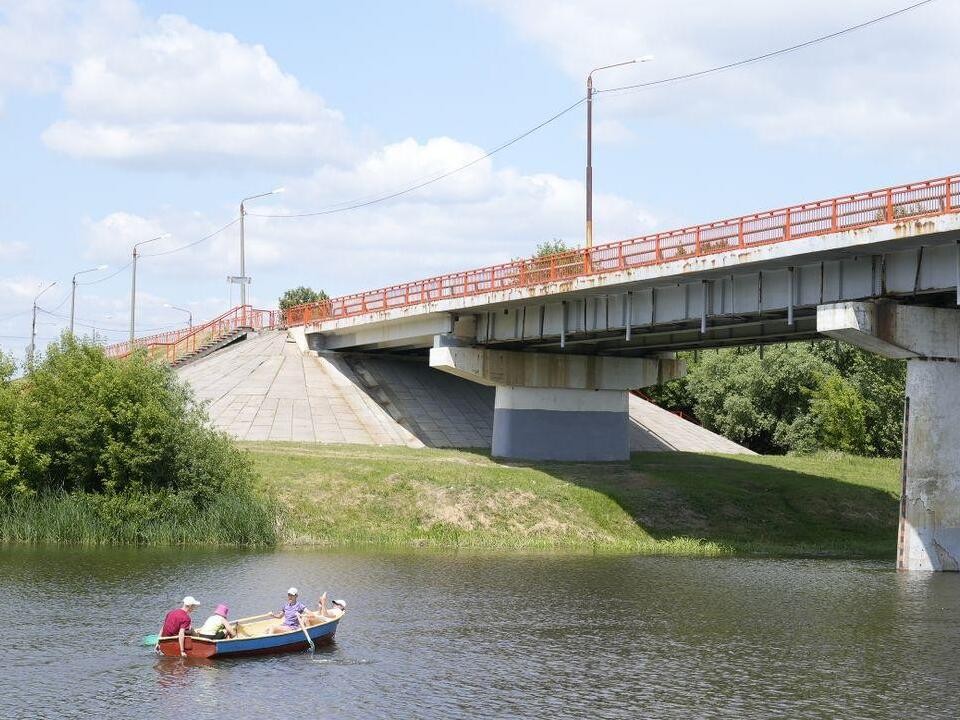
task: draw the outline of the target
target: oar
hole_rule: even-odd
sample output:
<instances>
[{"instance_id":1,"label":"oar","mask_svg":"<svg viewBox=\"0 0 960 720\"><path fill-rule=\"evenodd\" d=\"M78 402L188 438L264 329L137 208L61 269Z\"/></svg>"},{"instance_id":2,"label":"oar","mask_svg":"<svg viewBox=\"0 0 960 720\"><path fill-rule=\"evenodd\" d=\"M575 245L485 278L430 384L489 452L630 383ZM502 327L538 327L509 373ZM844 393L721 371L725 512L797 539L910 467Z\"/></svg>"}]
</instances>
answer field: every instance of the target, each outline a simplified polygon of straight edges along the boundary
<instances>
[{"instance_id":1,"label":"oar","mask_svg":"<svg viewBox=\"0 0 960 720\"><path fill-rule=\"evenodd\" d=\"M160 636L157 634L150 634L142 638L142 644L145 646L155 646L158 642Z\"/></svg>"},{"instance_id":2,"label":"oar","mask_svg":"<svg viewBox=\"0 0 960 720\"><path fill-rule=\"evenodd\" d=\"M308 632L303 620L302 616L298 613L298 621L303 632L306 638L312 653L315 652L315 646L313 641Z\"/></svg>"}]
</instances>

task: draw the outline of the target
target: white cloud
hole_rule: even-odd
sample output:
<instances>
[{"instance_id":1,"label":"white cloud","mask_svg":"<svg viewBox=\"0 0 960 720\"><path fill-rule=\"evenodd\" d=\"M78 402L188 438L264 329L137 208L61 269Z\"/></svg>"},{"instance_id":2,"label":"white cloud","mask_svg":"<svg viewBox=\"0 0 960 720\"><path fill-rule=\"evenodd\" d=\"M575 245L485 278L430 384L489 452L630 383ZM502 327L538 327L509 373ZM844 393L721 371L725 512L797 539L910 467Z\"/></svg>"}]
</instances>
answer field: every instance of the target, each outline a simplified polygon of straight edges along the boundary
<instances>
[{"instance_id":1,"label":"white cloud","mask_svg":"<svg viewBox=\"0 0 960 720\"><path fill-rule=\"evenodd\" d=\"M624 122L658 116L685 122L734 123L748 128L767 140L780 141L813 138L880 147L893 138L911 145L940 146L960 119L960 98L956 74L949 71L960 59L955 38L960 27L960 3L936 3L860 31L777 59L713 75L708 78L615 96L600 94L596 111ZM520 34L545 48L579 86L591 68L648 53L656 55L656 62L603 71L594 78L599 89L642 82L703 69L788 46L904 7L898 0L809 1L801 5L735 0L710 4L695 0L610 0L600 3L583 0L485 0L484 4L503 16Z\"/></svg>"},{"instance_id":2,"label":"white cloud","mask_svg":"<svg viewBox=\"0 0 960 720\"><path fill-rule=\"evenodd\" d=\"M77 2L62 0L33 0L29 2L14 0L0 0L0 103L3 93L13 90L26 90L32 92L52 92L62 86L68 65L72 60L99 47L107 46L117 35L134 31L140 21L137 6L128 0L88 0Z\"/></svg>"},{"instance_id":3,"label":"white cloud","mask_svg":"<svg viewBox=\"0 0 960 720\"><path fill-rule=\"evenodd\" d=\"M246 259L248 271L254 278L253 292L269 303L288 285L306 282L339 294L476 266L482 266L532 254L539 242L560 237L572 245L583 244L583 184L551 174L522 174L512 169L496 169L488 159L445 181L404 197L366 209L311 218L286 219L259 217L253 213L276 214L324 207L348 197L371 197L481 156L481 148L445 137L422 143L407 139L370 154L349 171L324 168L310 178L292 181L286 195L249 206L246 230ZM225 222L165 210L160 216L148 218L117 212L89 224L89 240L99 257L122 251L128 257L131 243L164 229L175 234L171 239L144 249L139 272L163 275L175 270L180 282L199 287L217 286L239 269L237 225L208 241L181 253L151 257L147 255L190 242ZM625 199L600 194L596 197L597 243L649 232L656 222L647 212Z\"/></svg>"},{"instance_id":4,"label":"white cloud","mask_svg":"<svg viewBox=\"0 0 960 720\"><path fill-rule=\"evenodd\" d=\"M340 113L325 106L320 97L302 87L294 76L284 73L261 45L244 44L231 34L206 30L179 16L165 15L154 21L141 18L134 33L127 28L107 42L79 47L63 96L69 116L51 125L42 136L48 146L74 157L153 167L180 168L251 164L256 167L300 171L324 163L344 163L356 156L353 142Z\"/></svg>"},{"instance_id":5,"label":"white cloud","mask_svg":"<svg viewBox=\"0 0 960 720\"><path fill-rule=\"evenodd\" d=\"M5 263L9 263L21 260L27 256L28 249L28 245L21 241L0 241L0 264Z\"/></svg>"}]
</instances>

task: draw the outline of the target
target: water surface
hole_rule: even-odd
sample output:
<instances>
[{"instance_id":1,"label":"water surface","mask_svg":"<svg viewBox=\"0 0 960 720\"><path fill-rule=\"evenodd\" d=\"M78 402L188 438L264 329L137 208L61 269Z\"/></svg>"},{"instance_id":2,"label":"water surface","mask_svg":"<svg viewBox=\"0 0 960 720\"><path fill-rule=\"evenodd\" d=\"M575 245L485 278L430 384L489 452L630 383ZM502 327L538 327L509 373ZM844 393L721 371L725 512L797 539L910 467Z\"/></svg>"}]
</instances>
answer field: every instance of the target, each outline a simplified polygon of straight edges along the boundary
<instances>
[{"instance_id":1,"label":"water surface","mask_svg":"<svg viewBox=\"0 0 960 720\"><path fill-rule=\"evenodd\" d=\"M516 717L665 718L956 718L960 677L960 575L896 574L887 564L819 561L484 555L297 550L260 553L184 550L77 550L0 548L0 609L5 619L0 717L227 718L512 718ZM205 604L197 614L198 625L219 601L229 603L234 618L278 607L291 583L312 603L324 588L351 602L334 645L316 653L208 662L160 658L137 643L184 594L193 594Z\"/></svg>"}]
</instances>

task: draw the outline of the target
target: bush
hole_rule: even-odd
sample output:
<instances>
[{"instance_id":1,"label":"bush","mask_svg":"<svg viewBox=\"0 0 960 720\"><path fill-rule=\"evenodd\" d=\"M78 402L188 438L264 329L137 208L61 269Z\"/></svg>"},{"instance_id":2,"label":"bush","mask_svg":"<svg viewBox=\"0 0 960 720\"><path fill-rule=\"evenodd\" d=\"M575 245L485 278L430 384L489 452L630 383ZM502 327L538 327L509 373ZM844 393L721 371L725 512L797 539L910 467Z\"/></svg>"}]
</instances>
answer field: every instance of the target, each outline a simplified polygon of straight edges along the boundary
<instances>
[{"instance_id":1,"label":"bush","mask_svg":"<svg viewBox=\"0 0 960 720\"><path fill-rule=\"evenodd\" d=\"M213 512L221 525L234 521L220 510L226 506L264 516L243 520L272 527L275 517L266 501L253 492L254 473L250 463L225 435L210 428L205 411L169 367L150 362L142 352L120 361L107 358L99 347L66 336L49 347L46 357L29 375L14 383L10 361L0 364L0 494L6 502L18 499L71 509L47 518L59 525L63 517L74 516L94 529L90 536L145 538L152 523L183 523L192 516L206 522ZM20 519L33 516L21 505ZM213 526L204 537L221 533ZM247 529L238 535L262 535Z\"/></svg>"}]
</instances>

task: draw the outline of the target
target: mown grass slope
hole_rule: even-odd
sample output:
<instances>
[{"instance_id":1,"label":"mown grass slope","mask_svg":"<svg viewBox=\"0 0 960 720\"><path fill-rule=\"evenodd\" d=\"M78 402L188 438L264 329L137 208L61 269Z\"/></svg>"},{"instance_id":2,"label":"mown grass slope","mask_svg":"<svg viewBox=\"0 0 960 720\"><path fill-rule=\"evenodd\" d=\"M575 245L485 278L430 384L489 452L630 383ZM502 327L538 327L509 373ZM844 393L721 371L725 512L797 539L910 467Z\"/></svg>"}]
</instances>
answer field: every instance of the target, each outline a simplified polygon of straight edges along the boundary
<instances>
[{"instance_id":1,"label":"mown grass slope","mask_svg":"<svg viewBox=\"0 0 960 720\"><path fill-rule=\"evenodd\" d=\"M808 457L765 457L706 455L679 453L641 453L622 464L498 463L483 454L459 451L279 443L245 444L262 479L263 488L276 496L282 507L282 541L289 544L372 544L471 548L556 549L667 554L710 554L750 553L850 557L893 557L899 484L897 462L831 454Z\"/></svg>"}]
</instances>

